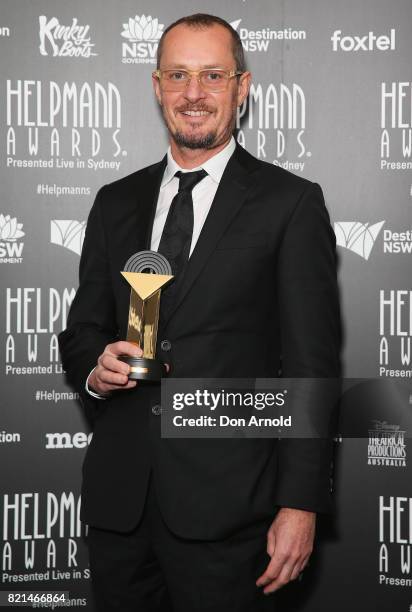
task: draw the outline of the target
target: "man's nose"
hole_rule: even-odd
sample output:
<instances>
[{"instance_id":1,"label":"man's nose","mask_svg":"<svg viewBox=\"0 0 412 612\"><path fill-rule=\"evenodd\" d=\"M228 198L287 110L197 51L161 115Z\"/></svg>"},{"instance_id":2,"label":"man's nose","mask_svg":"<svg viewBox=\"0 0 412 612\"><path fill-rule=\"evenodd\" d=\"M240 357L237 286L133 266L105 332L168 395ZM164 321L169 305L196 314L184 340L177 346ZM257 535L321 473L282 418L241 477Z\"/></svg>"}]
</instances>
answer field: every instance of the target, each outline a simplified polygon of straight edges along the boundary
<instances>
[{"instance_id":1,"label":"man's nose","mask_svg":"<svg viewBox=\"0 0 412 612\"><path fill-rule=\"evenodd\" d=\"M192 102L206 97L207 94L205 92L202 88L197 77L194 75L192 75L184 91L184 97Z\"/></svg>"}]
</instances>

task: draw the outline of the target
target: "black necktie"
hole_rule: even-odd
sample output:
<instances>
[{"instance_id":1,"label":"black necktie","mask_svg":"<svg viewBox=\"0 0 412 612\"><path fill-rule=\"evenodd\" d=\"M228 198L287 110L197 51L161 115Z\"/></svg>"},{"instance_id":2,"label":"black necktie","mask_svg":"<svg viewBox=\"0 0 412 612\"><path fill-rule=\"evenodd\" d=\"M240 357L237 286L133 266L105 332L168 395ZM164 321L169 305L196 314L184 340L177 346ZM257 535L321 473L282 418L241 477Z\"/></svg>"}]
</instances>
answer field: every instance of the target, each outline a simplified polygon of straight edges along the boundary
<instances>
[{"instance_id":1,"label":"black necktie","mask_svg":"<svg viewBox=\"0 0 412 612\"><path fill-rule=\"evenodd\" d=\"M179 171L174 175L179 178L179 189L172 201L159 244L158 251L167 258L172 268L172 273L175 277L171 285L162 292L161 305L161 316L162 320L167 315L172 305L178 284L182 277L189 257L194 223L192 191L196 184L202 180L208 174L204 169L198 171L183 173Z\"/></svg>"}]
</instances>

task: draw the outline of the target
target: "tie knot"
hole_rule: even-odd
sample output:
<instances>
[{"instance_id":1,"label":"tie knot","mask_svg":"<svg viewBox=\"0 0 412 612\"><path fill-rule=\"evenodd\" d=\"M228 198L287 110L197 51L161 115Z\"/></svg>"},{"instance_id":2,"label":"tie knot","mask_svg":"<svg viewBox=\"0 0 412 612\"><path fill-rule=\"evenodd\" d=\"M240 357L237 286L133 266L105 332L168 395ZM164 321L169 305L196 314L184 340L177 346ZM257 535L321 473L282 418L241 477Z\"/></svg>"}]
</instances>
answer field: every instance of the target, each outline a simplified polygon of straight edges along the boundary
<instances>
[{"instance_id":1,"label":"tie knot","mask_svg":"<svg viewBox=\"0 0 412 612\"><path fill-rule=\"evenodd\" d=\"M175 176L179 178L179 192L184 191L191 192L194 187L198 183L207 176L207 172L203 169L192 172L188 172L184 173L180 171L176 172Z\"/></svg>"}]
</instances>

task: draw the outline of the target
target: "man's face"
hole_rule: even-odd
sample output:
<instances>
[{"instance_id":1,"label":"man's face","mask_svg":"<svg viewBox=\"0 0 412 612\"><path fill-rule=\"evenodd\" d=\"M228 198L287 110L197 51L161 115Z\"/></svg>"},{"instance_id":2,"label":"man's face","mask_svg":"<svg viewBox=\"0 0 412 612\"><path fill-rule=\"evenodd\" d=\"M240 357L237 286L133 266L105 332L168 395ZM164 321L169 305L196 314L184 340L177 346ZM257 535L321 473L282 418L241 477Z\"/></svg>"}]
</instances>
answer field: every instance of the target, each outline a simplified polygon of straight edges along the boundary
<instances>
[{"instance_id":1,"label":"man's face","mask_svg":"<svg viewBox=\"0 0 412 612\"><path fill-rule=\"evenodd\" d=\"M155 92L162 109L166 125L172 138L178 145L192 149L212 149L226 142L232 134L235 124L237 107L241 104L247 95L250 83L250 74L245 72L242 76L230 78L226 91L214 93L204 91L196 78L192 77L184 91L174 92L164 91L158 79L152 78ZM194 28L181 24L167 33L164 42L161 59L160 69L182 69L195 71L207 68L219 68L229 71L237 69L232 51L231 36L225 28L217 24L207 28Z\"/></svg>"}]
</instances>

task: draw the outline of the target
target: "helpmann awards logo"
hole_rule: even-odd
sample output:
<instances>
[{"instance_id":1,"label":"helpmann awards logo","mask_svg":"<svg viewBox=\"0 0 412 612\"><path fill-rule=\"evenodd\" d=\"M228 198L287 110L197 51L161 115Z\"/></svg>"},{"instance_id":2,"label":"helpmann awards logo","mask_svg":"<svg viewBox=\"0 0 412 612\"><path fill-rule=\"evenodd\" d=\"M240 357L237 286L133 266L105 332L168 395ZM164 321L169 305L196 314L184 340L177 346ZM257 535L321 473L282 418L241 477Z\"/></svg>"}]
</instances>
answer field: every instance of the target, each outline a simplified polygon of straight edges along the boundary
<instances>
[{"instance_id":1,"label":"helpmann awards logo","mask_svg":"<svg viewBox=\"0 0 412 612\"><path fill-rule=\"evenodd\" d=\"M67 326L67 316L76 292L74 288L9 287L2 289L1 299L6 301L3 310L5 314L0 320L0 339L3 349L4 373L10 376L19 375L23 376L45 374L62 374L58 344L58 334Z\"/></svg>"},{"instance_id":2,"label":"helpmann awards logo","mask_svg":"<svg viewBox=\"0 0 412 612\"><path fill-rule=\"evenodd\" d=\"M86 221L68 220L51 220L50 229L50 240L52 244L58 245L72 251L80 256L84 239L86 227Z\"/></svg>"},{"instance_id":3,"label":"helpmann awards logo","mask_svg":"<svg viewBox=\"0 0 412 612\"><path fill-rule=\"evenodd\" d=\"M381 107L380 118L380 169L384 171L400 171L412 169L412 81L395 81L393 82L382 82L380 89L380 103Z\"/></svg>"},{"instance_id":4,"label":"helpmann awards logo","mask_svg":"<svg viewBox=\"0 0 412 612\"><path fill-rule=\"evenodd\" d=\"M156 63L156 59L158 42L163 32L164 24L159 23L158 18L153 18L149 15L144 15L140 16L136 15L134 18L129 18L128 22L123 24L123 30L120 35L128 40L122 43L122 63Z\"/></svg>"},{"instance_id":5,"label":"helpmann awards logo","mask_svg":"<svg viewBox=\"0 0 412 612\"><path fill-rule=\"evenodd\" d=\"M307 128L306 121L306 97L303 89L298 83L264 83L255 82L251 85L248 97L238 110L236 123L238 143L259 158L292 171L303 172L307 158L312 158L312 152L306 141Z\"/></svg>"},{"instance_id":6,"label":"helpmann awards logo","mask_svg":"<svg viewBox=\"0 0 412 612\"><path fill-rule=\"evenodd\" d=\"M121 158L128 154L119 141L122 124L122 100L120 92L113 82L85 81L57 81L25 80L7 80L3 90L5 98L0 99L6 110L6 121L4 126L0 124L0 138L5 149L4 161L7 168L30 169L88 170L99 171L103 169L120 170Z\"/></svg>"},{"instance_id":7,"label":"helpmann awards logo","mask_svg":"<svg viewBox=\"0 0 412 612\"><path fill-rule=\"evenodd\" d=\"M386 290L382 289L379 293L379 353L378 360L380 377L412 379L412 290L408 289Z\"/></svg>"},{"instance_id":8,"label":"helpmann awards logo","mask_svg":"<svg viewBox=\"0 0 412 612\"><path fill-rule=\"evenodd\" d=\"M80 509L81 499L79 494L72 491L46 491L42 493L31 491L25 491L21 493L10 493L0 496L0 527L3 538L0 547L0 560L3 584L19 582L32 583L54 580L75 582L89 579L90 575L86 552L82 543L87 527L80 522Z\"/></svg>"},{"instance_id":9,"label":"helpmann awards logo","mask_svg":"<svg viewBox=\"0 0 412 612\"><path fill-rule=\"evenodd\" d=\"M395 587L412 587L412 582L411 572L412 566L411 546L412 542L412 497L394 496L385 496L381 495L378 499L379 526L378 559L379 570L378 581L380 585Z\"/></svg>"}]
</instances>

